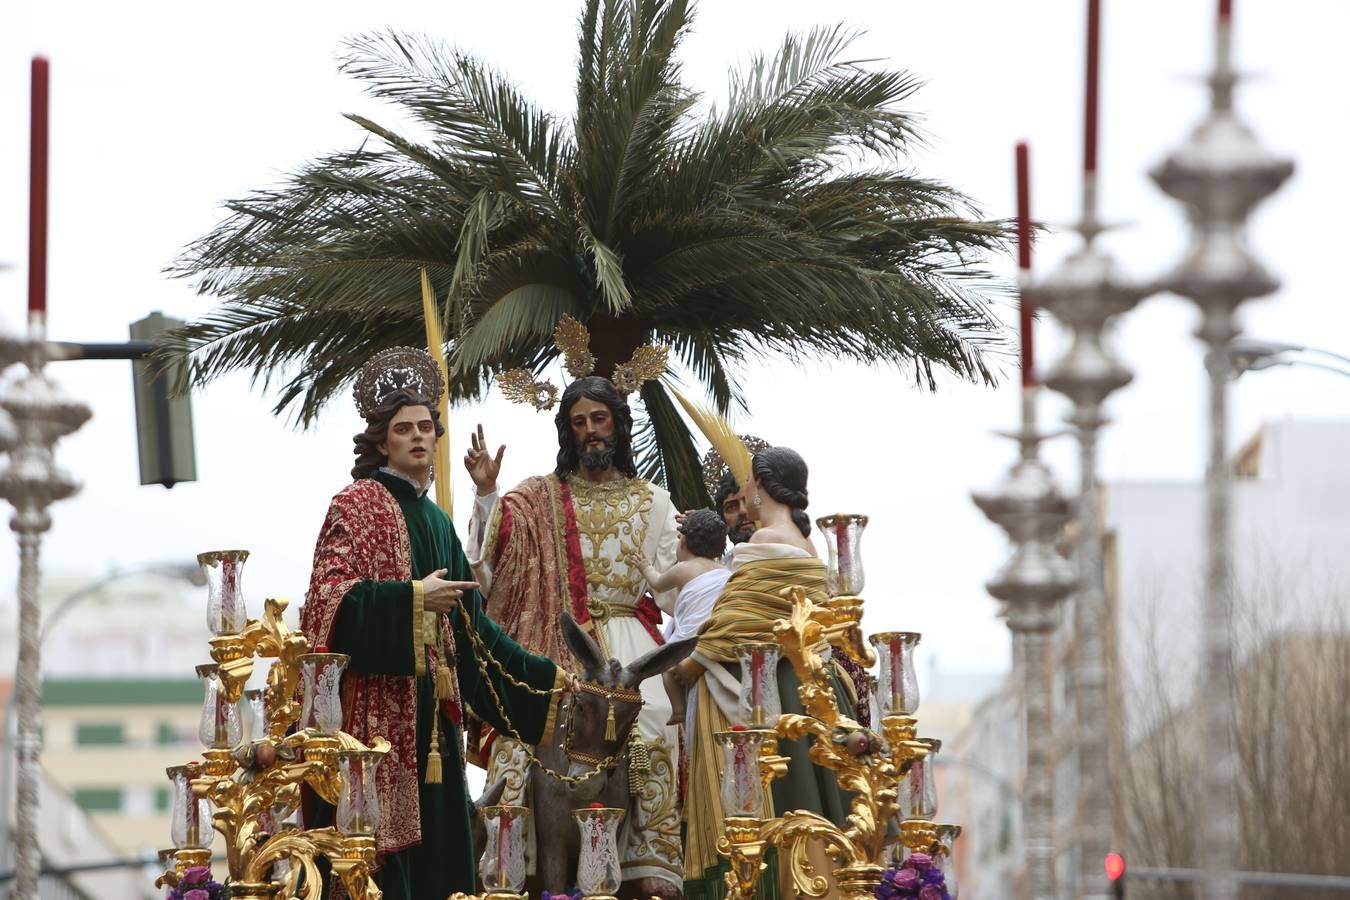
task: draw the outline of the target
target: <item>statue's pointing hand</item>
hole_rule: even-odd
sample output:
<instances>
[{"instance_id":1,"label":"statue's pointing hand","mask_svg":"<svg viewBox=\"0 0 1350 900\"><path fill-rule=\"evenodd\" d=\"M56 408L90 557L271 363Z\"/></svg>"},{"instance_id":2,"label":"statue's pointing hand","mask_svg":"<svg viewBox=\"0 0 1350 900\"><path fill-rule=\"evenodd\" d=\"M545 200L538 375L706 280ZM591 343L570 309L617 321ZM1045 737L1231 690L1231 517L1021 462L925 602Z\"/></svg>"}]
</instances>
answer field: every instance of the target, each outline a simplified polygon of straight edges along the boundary
<instances>
[{"instance_id":1,"label":"statue's pointing hand","mask_svg":"<svg viewBox=\"0 0 1350 900\"><path fill-rule=\"evenodd\" d=\"M478 495L482 496L497 493L497 481L505 451L505 445L500 446L494 457L488 453L483 428L479 423L475 433L471 433L470 448L464 459L464 464L474 484Z\"/></svg>"},{"instance_id":2,"label":"statue's pointing hand","mask_svg":"<svg viewBox=\"0 0 1350 900\"><path fill-rule=\"evenodd\" d=\"M444 580L447 570L442 568L435 571L422 580L424 593L424 609L431 612L448 613L454 608L465 591L478 588L478 582L461 582Z\"/></svg>"}]
</instances>

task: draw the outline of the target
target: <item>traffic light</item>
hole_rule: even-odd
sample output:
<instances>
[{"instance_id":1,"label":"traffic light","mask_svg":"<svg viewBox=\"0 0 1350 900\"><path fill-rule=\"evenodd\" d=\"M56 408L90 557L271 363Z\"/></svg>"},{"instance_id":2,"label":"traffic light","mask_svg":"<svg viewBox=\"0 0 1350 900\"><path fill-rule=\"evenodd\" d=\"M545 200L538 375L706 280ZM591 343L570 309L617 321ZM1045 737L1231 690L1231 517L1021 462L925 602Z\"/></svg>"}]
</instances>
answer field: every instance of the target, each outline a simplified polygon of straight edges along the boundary
<instances>
[{"instance_id":1,"label":"traffic light","mask_svg":"<svg viewBox=\"0 0 1350 900\"><path fill-rule=\"evenodd\" d=\"M1114 900L1124 900L1125 892L1125 884L1126 864L1122 855L1115 852L1109 852L1104 859L1105 873L1112 884Z\"/></svg>"},{"instance_id":2,"label":"traffic light","mask_svg":"<svg viewBox=\"0 0 1350 900\"><path fill-rule=\"evenodd\" d=\"M152 375L150 364L139 358L133 360L133 380L141 485L160 484L171 489L176 483L196 480L191 401L187 395L171 397L169 381L176 375L171 370ZM156 312L130 325L131 337L136 341L158 341L166 331L184 324Z\"/></svg>"}]
</instances>

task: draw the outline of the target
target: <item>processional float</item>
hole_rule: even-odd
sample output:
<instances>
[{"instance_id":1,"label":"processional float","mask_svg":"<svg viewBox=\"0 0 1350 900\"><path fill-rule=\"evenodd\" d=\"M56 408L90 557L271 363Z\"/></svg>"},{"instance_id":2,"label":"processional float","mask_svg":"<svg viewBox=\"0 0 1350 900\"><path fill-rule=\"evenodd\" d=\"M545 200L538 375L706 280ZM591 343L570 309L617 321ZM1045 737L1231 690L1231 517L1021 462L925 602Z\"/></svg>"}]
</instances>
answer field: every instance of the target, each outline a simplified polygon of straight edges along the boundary
<instances>
[{"instance_id":1,"label":"processional float","mask_svg":"<svg viewBox=\"0 0 1350 900\"><path fill-rule=\"evenodd\" d=\"M888 869L912 854L924 853L944 877L946 894L956 896L952 851L960 827L937 824L933 758L941 743L917 736L918 687L912 655L921 636L911 632L861 633L864 573L859 549L866 516L836 515L817 520L829 549L829 600L816 604L799 588L791 588L792 614L773 625L774 641L739 646L742 671L739 722L715 737L720 748L725 832L717 850L729 860L728 894L737 900L752 896L770 846L779 849L797 895L822 897L833 879L845 900L873 899ZM340 678L349 657L314 646L283 622L285 599L267 599L261 620L248 620L240 582L248 551L215 551L198 556L207 576L211 663L196 667L206 689L198 734L204 745L204 762L171 767L173 847L160 853L166 869L155 884L172 892L209 877L214 831L225 840L227 880L231 898L318 900L322 859L353 900L380 900L373 876L380 815L374 774L390 744L381 737L368 747L341 730ZM777 740L812 737L811 762L831 770L852 801L844 826L802 809L764 816L771 781L787 771L787 759L777 754ZM451 899L523 897L530 810L521 806L493 805L481 809L488 838L478 865L484 894L454 894ZM589 900L613 900L620 882L617 830L625 811L596 805L573 811L582 836L576 887ZM839 709L830 672L834 655L850 659L854 670L876 667L852 717ZM297 818L304 785L337 808L333 827L304 828ZM783 655L799 677L802 714L781 714L776 672ZM258 659L273 659L262 691L244 690ZM833 866L830 873L815 871L807 847L815 841Z\"/></svg>"},{"instance_id":2,"label":"processional float","mask_svg":"<svg viewBox=\"0 0 1350 900\"><path fill-rule=\"evenodd\" d=\"M840 514L816 520L829 550L827 583L831 597L822 603L812 602L801 588L790 588L792 616L773 625L774 642L743 645L737 651L742 663L740 723L715 736L722 752L722 798L726 832L717 849L732 863L727 878L729 898L745 900L753 895L769 847L777 847L796 896L821 897L829 890L829 879L814 867L808 849L815 842L833 865L832 877L843 900L873 900L887 870L911 854L925 854L942 874L948 895L956 896L952 852L960 826L935 824L937 805L933 761L941 742L917 735L918 683L912 655L921 635L911 632L877 632L864 641L862 629L864 571L859 547L867 516ZM832 770L841 788L853 797L844 827L811 811L789 810L768 818L761 814L773 780L787 773L787 759L777 754L777 740L812 737L810 757L813 764ZM879 664L879 674L870 674L855 717L838 708L830 663L837 654L868 670ZM805 713L782 714L774 675L780 651L789 660L800 682L799 695Z\"/></svg>"}]
</instances>

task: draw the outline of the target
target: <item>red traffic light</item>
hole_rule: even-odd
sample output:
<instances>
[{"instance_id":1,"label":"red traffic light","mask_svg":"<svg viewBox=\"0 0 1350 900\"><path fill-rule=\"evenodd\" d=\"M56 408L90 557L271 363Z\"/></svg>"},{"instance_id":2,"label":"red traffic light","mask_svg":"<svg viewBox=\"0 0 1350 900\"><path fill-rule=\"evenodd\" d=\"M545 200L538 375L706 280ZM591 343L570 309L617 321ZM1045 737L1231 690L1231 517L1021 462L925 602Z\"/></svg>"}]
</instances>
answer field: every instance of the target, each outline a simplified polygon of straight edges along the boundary
<instances>
[{"instance_id":1,"label":"red traffic light","mask_svg":"<svg viewBox=\"0 0 1350 900\"><path fill-rule=\"evenodd\" d=\"M1126 868L1125 862L1123 856L1115 852L1109 852L1104 859L1104 866L1107 877L1113 882L1117 881L1124 876Z\"/></svg>"}]
</instances>

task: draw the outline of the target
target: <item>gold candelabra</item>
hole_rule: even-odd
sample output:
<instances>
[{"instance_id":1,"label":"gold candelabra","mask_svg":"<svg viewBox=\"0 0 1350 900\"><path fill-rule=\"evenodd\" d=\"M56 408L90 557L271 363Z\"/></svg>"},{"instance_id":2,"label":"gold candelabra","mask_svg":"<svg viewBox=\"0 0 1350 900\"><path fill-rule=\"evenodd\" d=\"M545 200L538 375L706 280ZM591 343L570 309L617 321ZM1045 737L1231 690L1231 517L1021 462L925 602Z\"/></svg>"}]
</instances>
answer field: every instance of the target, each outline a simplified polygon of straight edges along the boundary
<instances>
[{"instance_id":1,"label":"gold candelabra","mask_svg":"<svg viewBox=\"0 0 1350 900\"><path fill-rule=\"evenodd\" d=\"M163 853L166 869L155 886L178 886L189 868L210 866L210 825L223 836L231 897L252 900L318 900L323 888L317 860L324 857L353 900L382 900L372 874L376 855L373 772L390 744L379 737L370 748L341 730L336 673L347 660L339 654L313 653L307 639L284 624L285 598L266 599L262 620L243 620L237 573L247 555L245 551L223 551L198 557L211 576L213 566L226 568L225 584L211 583L214 604L222 593L246 624L236 632L229 631L229 616L215 618L221 631L210 639L213 666L199 667L199 674L208 680L203 722L206 761L168 770L181 790L174 807L175 851ZM275 659L268 672L264 700L263 733L246 742L239 739L238 703L258 657ZM300 805L302 784L338 809L339 827L301 829L281 822ZM317 713L288 735L303 711L297 697L305 668L336 663L331 680L305 679L305 711L313 706Z\"/></svg>"},{"instance_id":2,"label":"gold candelabra","mask_svg":"<svg viewBox=\"0 0 1350 900\"><path fill-rule=\"evenodd\" d=\"M931 752L931 742L917 738L915 718L892 711L880 717L880 735L840 711L830 674L829 653L846 653L866 667L876 660L863 640L861 627L862 599L855 596L837 596L822 604L814 603L801 588L789 588L793 613L773 626L773 635L800 679L799 694L805 713L780 715L771 728L742 728L717 734L718 742L727 748L752 747L756 772L723 772L725 833L718 843L718 852L729 859L728 894L732 900L748 900L753 894L770 845L780 850L780 865L788 865L794 892L800 897L823 897L830 892L831 875L843 900L870 900L885 871L889 829L897 811L900 781ZM773 818L747 813L767 795L773 779L787 774L788 760L777 754L777 739L812 738L809 760L833 771L841 789L852 794L849 816L842 827L815 813L802 810L785 811ZM909 851L945 855L959 827L937 825L926 819L910 818L898 823L898 838ZM830 874L816 870L822 854L833 866ZM727 790L751 798L743 804L728 798ZM758 778L760 791L735 781Z\"/></svg>"}]
</instances>

